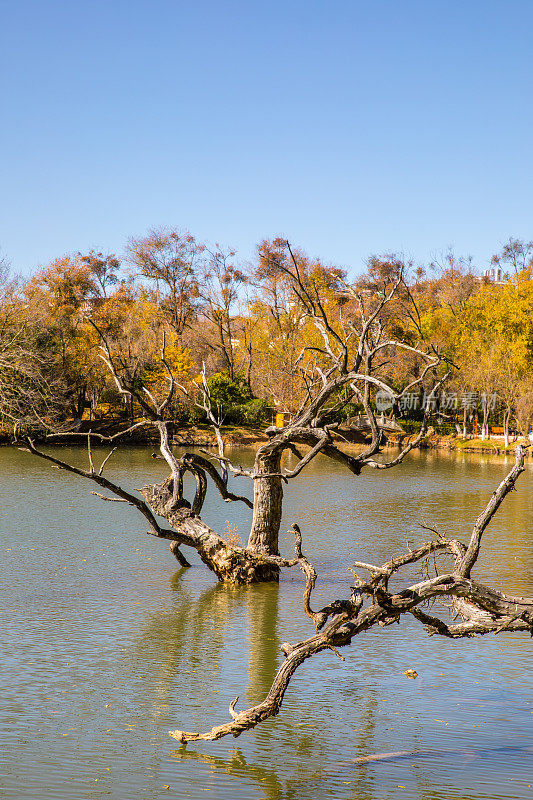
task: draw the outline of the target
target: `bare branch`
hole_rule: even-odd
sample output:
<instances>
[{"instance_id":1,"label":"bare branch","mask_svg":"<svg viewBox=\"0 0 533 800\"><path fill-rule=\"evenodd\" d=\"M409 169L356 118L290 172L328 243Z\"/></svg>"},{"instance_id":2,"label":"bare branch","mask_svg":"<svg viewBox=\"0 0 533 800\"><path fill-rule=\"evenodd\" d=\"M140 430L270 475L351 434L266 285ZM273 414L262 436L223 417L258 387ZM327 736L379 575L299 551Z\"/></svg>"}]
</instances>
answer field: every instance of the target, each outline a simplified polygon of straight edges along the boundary
<instances>
[{"instance_id":1,"label":"bare branch","mask_svg":"<svg viewBox=\"0 0 533 800\"><path fill-rule=\"evenodd\" d=\"M158 408L158 413L162 416L170 403L174 394L175 388L175 381L173 373L167 360L165 351L166 349L166 335L163 329L163 340L160 359L166 370L169 383L169 387L166 398L163 401Z\"/></svg>"},{"instance_id":2,"label":"bare branch","mask_svg":"<svg viewBox=\"0 0 533 800\"><path fill-rule=\"evenodd\" d=\"M469 577L471 570L477 559L483 533L492 518L506 496L512 490L517 479L521 473L525 471L524 462L524 449L520 446L515 447L515 464L513 468L500 484L491 497L486 507L476 521L467 550L461 563L458 568L458 573L465 577Z\"/></svg>"},{"instance_id":3,"label":"bare branch","mask_svg":"<svg viewBox=\"0 0 533 800\"><path fill-rule=\"evenodd\" d=\"M131 433L142 426L152 424L152 420L145 419L135 423L124 430L112 435L106 435L91 429L88 433L93 437L103 442L111 442L116 440ZM62 431L58 432L48 433L46 438L73 437L87 437L87 432L71 431Z\"/></svg>"},{"instance_id":4,"label":"bare branch","mask_svg":"<svg viewBox=\"0 0 533 800\"><path fill-rule=\"evenodd\" d=\"M110 452L107 456L103 461L99 470L98 474L101 476L106 465L109 460L116 451L117 448L115 446Z\"/></svg>"},{"instance_id":5,"label":"bare branch","mask_svg":"<svg viewBox=\"0 0 533 800\"><path fill-rule=\"evenodd\" d=\"M92 475L94 472L94 467L92 457L90 436L90 431L87 435L87 445L89 464L89 470Z\"/></svg>"},{"instance_id":6,"label":"bare branch","mask_svg":"<svg viewBox=\"0 0 533 800\"><path fill-rule=\"evenodd\" d=\"M255 476L253 472L242 467L233 465L229 458L222 454L217 455L201 448L200 451L211 458L217 461L222 465L223 465L231 471L234 476L239 477L246 477L253 480ZM227 472L226 475L226 484L227 482ZM224 482L224 475L222 479Z\"/></svg>"},{"instance_id":7,"label":"bare branch","mask_svg":"<svg viewBox=\"0 0 533 800\"><path fill-rule=\"evenodd\" d=\"M227 490L227 484L211 462L196 453L187 453L182 457L181 462L186 465L190 463L200 468L209 474L221 496L226 502L235 501L242 502L250 508L253 508L253 504L250 499L245 496L237 495ZM207 451L201 450L204 452L211 456Z\"/></svg>"},{"instance_id":8,"label":"bare branch","mask_svg":"<svg viewBox=\"0 0 533 800\"><path fill-rule=\"evenodd\" d=\"M129 503L129 500L128 500L121 498L111 498L104 495L98 492L92 490L91 494L98 497L103 500L109 502L116 502Z\"/></svg>"},{"instance_id":9,"label":"bare branch","mask_svg":"<svg viewBox=\"0 0 533 800\"><path fill-rule=\"evenodd\" d=\"M431 412L431 403L439 390L448 377L448 373L435 384L427 399L426 407L422 424L419 432L400 452L395 458L388 462L377 462L370 459L365 459L362 463L375 469L388 469L400 463L411 450L418 445L421 440L425 437Z\"/></svg>"},{"instance_id":10,"label":"bare branch","mask_svg":"<svg viewBox=\"0 0 533 800\"><path fill-rule=\"evenodd\" d=\"M101 475L82 470L37 449L31 439L27 439L25 448L18 448L30 452L34 455L50 462L62 469L93 481L99 485L115 494L138 509L148 522L153 535L195 547L196 543L194 538L180 532L162 528L157 521L147 503Z\"/></svg>"}]
</instances>

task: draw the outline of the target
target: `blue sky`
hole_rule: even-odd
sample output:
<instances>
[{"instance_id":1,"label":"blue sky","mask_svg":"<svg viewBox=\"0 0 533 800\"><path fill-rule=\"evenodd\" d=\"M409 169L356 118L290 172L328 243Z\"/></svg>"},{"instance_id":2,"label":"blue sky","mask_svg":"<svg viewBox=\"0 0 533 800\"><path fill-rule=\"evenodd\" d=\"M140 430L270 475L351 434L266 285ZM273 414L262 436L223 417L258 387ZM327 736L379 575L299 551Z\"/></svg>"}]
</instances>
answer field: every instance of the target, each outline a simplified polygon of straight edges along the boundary
<instances>
[{"instance_id":1,"label":"blue sky","mask_svg":"<svg viewBox=\"0 0 533 800\"><path fill-rule=\"evenodd\" d=\"M121 253L127 237L161 224L187 228L201 239L233 246L244 259L252 258L257 240L282 234L312 254L359 272L368 254L395 250L423 262L452 245L458 254L472 254L480 270L508 236L532 239L533 136L532 57L533 4L528 0L365 0L243 2L219 0L167 0L17 1L0 3L1 112L0 137L0 246L17 271L27 274L65 252L96 248Z\"/></svg>"}]
</instances>

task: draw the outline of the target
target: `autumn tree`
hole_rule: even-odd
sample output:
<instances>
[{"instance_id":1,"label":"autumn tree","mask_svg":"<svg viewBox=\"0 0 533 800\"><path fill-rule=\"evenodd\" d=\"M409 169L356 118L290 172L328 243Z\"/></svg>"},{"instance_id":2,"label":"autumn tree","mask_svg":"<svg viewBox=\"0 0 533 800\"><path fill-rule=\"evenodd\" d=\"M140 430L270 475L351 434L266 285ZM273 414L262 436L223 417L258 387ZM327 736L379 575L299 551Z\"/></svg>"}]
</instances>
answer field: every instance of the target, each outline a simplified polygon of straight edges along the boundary
<instances>
[{"instance_id":1,"label":"autumn tree","mask_svg":"<svg viewBox=\"0 0 533 800\"><path fill-rule=\"evenodd\" d=\"M37 430L43 431L55 421L62 409L62 401L66 388L61 377L54 373L54 354L49 352L41 314L34 304L29 303L23 289L22 281L11 275L7 258L0 260L0 423L4 433L12 431L15 437L25 432Z\"/></svg>"},{"instance_id":2,"label":"autumn tree","mask_svg":"<svg viewBox=\"0 0 533 800\"><path fill-rule=\"evenodd\" d=\"M530 374L522 379L514 406L514 410L515 418L518 429L524 437L529 437L529 441L533 444L532 434L533 432L533 374Z\"/></svg>"},{"instance_id":3,"label":"autumn tree","mask_svg":"<svg viewBox=\"0 0 533 800\"><path fill-rule=\"evenodd\" d=\"M490 395L498 395L503 405L503 418L506 447L509 437L509 424L519 399L523 382L533 370L533 283L529 269L525 269L516 275L513 280L501 285L486 283L466 303L454 332L456 356L461 366L461 374L469 380L472 391L477 391L486 398ZM482 437L486 439L488 432L488 408L486 403L483 409Z\"/></svg>"},{"instance_id":4,"label":"autumn tree","mask_svg":"<svg viewBox=\"0 0 533 800\"><path fill-rule=\"evenodd\" d=\"M85 318L100 298L100 290L89 265L79 256L68 255L54 260L26 282L23 288L24 301L41 321L41 340L43 348L54 362L52 372L64 385L64 416L81 420L92 387L103 380L102 364L95 354L96 339L85 324Z\"/></svg>"},{"instance_id":5,"label":"autumn tree","mask_svg":"<svg viewBox=\"0 0 533 800\"><path fill-rule=\"evenodd\" d=\"M344 302L339 280L345 277L344 270L324 265L319 259L311 259L298 249L292 249L289 254L284 239L262 240L257 249L257 262L252 278L256 291L250 302L249 342L254 354L254 365L251 383L256 394L270 397L279 410L295 413L306 396L306 375L297 359L303 351L306 358L319 352L312 347L321 347L321 333L295 289L290 267L294 261L305 282L320 292L327 307L326 313L331 317L338 316L338 306Z\"/></svg>"},{"instance_id":6,"label":"autumn tree","mask_svg":"<svg viewBox=\"0 0 533 800\"><path fill-rule=\"evenodd\" d=\"M109 352L113 353L113 365L120 381L142 388L157 398L166 391L166 368L160 360L161 342L165 343L166 359L176 380L188 384L194 369L194 362L189 352L180 342L173 326L169 324L164 308L158 305L152 293L143 286L137 286L122 281L109 296L95 307L84 319L96 338L95 351L101 366L106 367L107 395L114 394L118 401L127 409L131 425L138 410L132 397L121 391L108 364ZM168 407L169 420L179 414L178 399L175 395ZM101 349L104 341L108 349Z\"/></svg>"},{"instance_id":7,"label":"autumn tree","mask_svg":"<svg viewBox=\"0 0 533 800\"><path fill-rule=\"evenodd\" d=\"M235 263L235 250L225 250L218 245L212 250L208 250L201 274L201 282L198 289L201 300L200 315L203 321L208 323L208 328L205 332L205 325L200 326L204 329L203 337L208 347L214 351L221 363L222 369L226 370L232 382L243 365L238 357L238 337L242 335L237 312L241 289L247 282L247 276Z\"/></svg>"},{"instance_id":8,"label":"autumn tree","mask_svg":"<svg viewBox=\"0 0 533 800\"><path fill-rule=\"evenodd\" d=\"M198 271L200 267L204 248L190 233L181 231L175 228L156 228L150 230L146 236L129 240L127 251L135 276L142 278L153 291L155 300L164 312L166 318L180 341L186 328L194 316L198 298Z\"/></svg>"}]
</instances>

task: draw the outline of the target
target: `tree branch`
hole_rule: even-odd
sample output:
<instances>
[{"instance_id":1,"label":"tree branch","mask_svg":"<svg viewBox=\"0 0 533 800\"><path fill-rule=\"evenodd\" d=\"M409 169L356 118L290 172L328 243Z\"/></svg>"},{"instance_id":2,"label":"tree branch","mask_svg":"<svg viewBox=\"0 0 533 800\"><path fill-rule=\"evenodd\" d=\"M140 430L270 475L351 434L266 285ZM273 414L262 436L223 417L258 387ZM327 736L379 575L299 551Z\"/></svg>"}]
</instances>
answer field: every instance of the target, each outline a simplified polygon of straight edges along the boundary
<instances>
[{"instance_id":1,"label":"tree branch","mask_svg":"<svg viewBox=\"0 0 533 800\"><path fill-rule=\"evenodd\" d=\"M462 561L457 570L459 574L465 577L469 577L471 570L477 559L483 533L504 499L509 492L513 490L516 481L520 474L525 471L524 462L524 449L520 446L515 447L515 464L510 472L499 485L492 495L487 505L476 521L468 547Z\"/></svg>"}]
</instances>

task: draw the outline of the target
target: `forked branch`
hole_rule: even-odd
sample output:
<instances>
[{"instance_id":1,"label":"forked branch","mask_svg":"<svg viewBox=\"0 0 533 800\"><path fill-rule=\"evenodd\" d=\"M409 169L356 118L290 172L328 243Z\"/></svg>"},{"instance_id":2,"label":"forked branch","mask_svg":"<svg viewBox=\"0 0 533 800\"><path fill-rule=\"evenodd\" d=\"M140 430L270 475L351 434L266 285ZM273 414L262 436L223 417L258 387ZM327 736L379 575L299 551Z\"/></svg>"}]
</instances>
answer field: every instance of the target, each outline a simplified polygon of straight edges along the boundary
<instances>
[{"instance_id":1,"label":"forked branch","mask_svg":"<svg viewBox=\"0 0 533 800\"><path fill-rule=\"evenodd\" d=\"M26 447L18 449L29 451L34 455L50 462L59 468L90 480L109 491L138 509L147 521L151 532L155 536L183 544L194 546L195 542L191 537L160 526L155 516L147 503L102 475L103 468L110 455L104 461L98 473L91 464L90 470L83 470L67 463L36 448L32 440L28 438L26 442ZM172 548L179 562L184 566L189 566L189 563L181 551Z\"/></svg>"}]
</instances>

